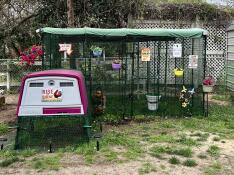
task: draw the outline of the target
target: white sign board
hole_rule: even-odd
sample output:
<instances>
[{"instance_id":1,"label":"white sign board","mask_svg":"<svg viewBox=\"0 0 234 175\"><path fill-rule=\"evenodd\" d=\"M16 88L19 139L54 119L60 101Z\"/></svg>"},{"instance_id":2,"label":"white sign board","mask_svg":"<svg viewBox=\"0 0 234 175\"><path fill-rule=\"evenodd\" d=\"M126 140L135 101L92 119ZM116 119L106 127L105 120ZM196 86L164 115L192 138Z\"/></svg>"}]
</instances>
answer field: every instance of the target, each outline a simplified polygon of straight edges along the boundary
<instances>
[{"instance_id":1,"label":"white sign board","mask_svg":"<svg viewBox=\"0 0 234 175\"><path fill-rule=\"evenodd\" d=\"M180 44L174 44L173 47L173 56L174 58L178 58L182 57L182 45Z\"/></svg>"},{"instance_id":2,"label":"white sign board","mask_svg":"<svg viewBox=\"0 0 234 175\"><path fill-rule=\"evenodd\" d=\"M198 55L189 55L189 63L188 68L192 69L196 69L198 66Z\"/></svg>"},{"instance_id":3,"label":"white sign board","mask_svg":"<svg viewBox=\"0 0 234 175\"><path fill-rule=\"evenodd\" d=\"M150 61L150 55L151 57L150 52L150 48L143 48L141 51L141 60L144 61Z\"/></svg>"},{"instance_id":4,"label":"white sign board","mask_svg":"<svg viewBox=\"0 0 234 175\"><path fill-rule=\"evenodd\" d=\"M59 50L59 51L64 52L64 61L68 60L67 59L67 53L69 56L72 52L72 44L59 44L60 49Z\"/></svg>"},{"instance_id":5,"label":"white sign board","mask_svg":"<svg viewBox=\"0 0 234 175\"><path fill-rule=\"evenodd\" d=\"M71 50L72 44L59 44L60 49L58 50L61 51L66 51Z\"/></svg>"}]
</instances>

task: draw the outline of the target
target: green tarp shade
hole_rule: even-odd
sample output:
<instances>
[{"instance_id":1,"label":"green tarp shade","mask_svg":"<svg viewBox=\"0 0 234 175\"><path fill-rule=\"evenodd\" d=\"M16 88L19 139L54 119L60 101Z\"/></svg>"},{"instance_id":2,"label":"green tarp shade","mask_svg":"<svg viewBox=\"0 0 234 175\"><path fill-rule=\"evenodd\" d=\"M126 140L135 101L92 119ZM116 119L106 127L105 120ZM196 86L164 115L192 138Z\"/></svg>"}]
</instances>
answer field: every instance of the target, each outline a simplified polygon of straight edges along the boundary
<instances>
[{"instance_id":1,"label":"green tarp shade","mask_svg":"<svg viewBox=\"0 0 234 175\"><path fill-rule=\"evenodd\" d=\"M99 38L103 38L103 37L107 39L110 38L122 38L127 37L136 38L142 38L146 37L147 38L151 37L180 38L199 38L203 36L203 35L207 35L209 33L207 31L199 28L181 29L165 29L161 28L157 29L137 29L125 28L111 29L91 28L53 28L48 27L40 29L40 32L58 35L73 36L90 37Z\"/></svg>"}]
</instances>

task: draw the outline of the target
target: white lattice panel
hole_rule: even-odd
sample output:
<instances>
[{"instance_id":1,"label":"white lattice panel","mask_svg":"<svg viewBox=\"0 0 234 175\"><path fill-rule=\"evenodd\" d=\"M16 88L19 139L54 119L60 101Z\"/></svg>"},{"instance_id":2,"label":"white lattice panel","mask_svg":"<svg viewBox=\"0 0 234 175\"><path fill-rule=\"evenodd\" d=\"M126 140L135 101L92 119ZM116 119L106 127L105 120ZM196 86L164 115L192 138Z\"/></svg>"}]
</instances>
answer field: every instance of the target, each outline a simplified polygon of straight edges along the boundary
<instances>
[{"instance_id":1,"label":"white lattice panel","mask_svg":"<svg viewBox=\"0 0 234 175\"><path fill-rule=\"evenodd\" d=\"M208 30L209 34L207 38L207 65L206 74L209 74L213 76L217 81L218 77L220 79L224 78L221 76L224 74L225 68L225 61L226 41L226 36L225 25L205 24L203 26L204 29ZM139 21L135 23L135 27L138 28L190 28L192 25L192 23L180 23L176 22L158 21ZM172 72L175 66L175 60L169 58L168 63L168 82L174 82L174 75ZM199 44L195 45L194 49L196 54L198 54L200 58L203 57L203 52L204 48L201 48L200 45L203 45L203 42L199 41L198 40ZM185 51L185 55L186 61L188 56L191 52L191 42L187 41L185 41L185 49L188 51ZM161 65L162 70L164 70L165 63L165 59L162 57ZM190 82L191 77L185 77L186 82ZM174 42L169 42L168 48L171 48ZM162 76L160 78L160 82L164 81ZM201 75L202 70L199 70L199 75ZM161 47L165 48L165 42ZM142 43L141 47L142 46L146 47L146 45ZM185 66L187 66L188 62L185 62ZM201 61L200 65L203 66L203 64ZM182 41L177 41L175 42L179 43ZM212 54L210 53L215 53L217 52L218 54ZM187 70L185 71L189 71L191 70Z\"/></svg>"}]
</instances>

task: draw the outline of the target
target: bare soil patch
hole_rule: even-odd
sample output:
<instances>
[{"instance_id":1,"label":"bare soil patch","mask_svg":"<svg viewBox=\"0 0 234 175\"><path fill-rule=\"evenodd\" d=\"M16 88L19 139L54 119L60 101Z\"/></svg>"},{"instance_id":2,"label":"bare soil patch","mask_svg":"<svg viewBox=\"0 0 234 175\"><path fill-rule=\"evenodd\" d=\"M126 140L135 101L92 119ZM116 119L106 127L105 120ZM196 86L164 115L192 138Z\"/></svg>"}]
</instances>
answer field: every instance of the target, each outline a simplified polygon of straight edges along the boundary
<instances>
[{"instance_id":1,"label":"bare soil patch","mask_svg":"<svg viewBox=\"0 0 234 175\"><path fill-rule=\"evenodd\" d=\"M16 119L16 112L18 100L18 95L14 94L9 94L11 95L6 95L6 103L5 105L1 107L0 112L0 122L3 123L15 123Z\"/></svg>"}]
</instances>

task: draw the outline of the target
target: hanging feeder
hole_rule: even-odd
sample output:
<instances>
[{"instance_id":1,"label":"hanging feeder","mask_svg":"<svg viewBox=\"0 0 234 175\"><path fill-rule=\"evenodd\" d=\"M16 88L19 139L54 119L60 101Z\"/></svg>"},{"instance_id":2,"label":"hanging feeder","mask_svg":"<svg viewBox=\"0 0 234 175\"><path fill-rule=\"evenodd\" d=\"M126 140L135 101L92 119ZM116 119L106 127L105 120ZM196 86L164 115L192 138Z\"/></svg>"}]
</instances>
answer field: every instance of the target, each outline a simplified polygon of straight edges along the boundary
<instances>
[{"instance_id":1,"label":"hanging feeder","mask_svg":"<svg viewBox=\"0 0 234 175\"><path fill-rule=\"evenodd\" d=\"M182 77L184 72L183 69L177 68L175 70L174 68L174 73L176 77Z\"/></svg>"}]
</instances>

